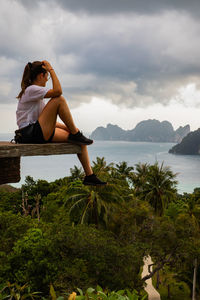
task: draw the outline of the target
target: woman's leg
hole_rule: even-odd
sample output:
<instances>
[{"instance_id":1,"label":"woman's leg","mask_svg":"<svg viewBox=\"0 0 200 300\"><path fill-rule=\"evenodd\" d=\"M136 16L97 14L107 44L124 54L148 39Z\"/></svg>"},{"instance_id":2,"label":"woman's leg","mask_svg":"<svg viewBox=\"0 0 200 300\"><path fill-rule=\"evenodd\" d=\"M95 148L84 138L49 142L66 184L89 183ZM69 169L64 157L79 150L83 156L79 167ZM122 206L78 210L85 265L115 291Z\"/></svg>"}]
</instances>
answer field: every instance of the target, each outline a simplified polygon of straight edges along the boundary
<instances>
[{"instance_id":1,"label":"woman's leg","mask_svg":"<svg viewBox=\"0 0 200 300\"><path fill-rule=\"evenodd\" d=\"M87 176L93 174L92 168L91 167L88 153L87 148L87 146L83 145L81 145L81 153L77 154L78 157L83 167L84 171L86 175ZM66 142L67 139L70 133L65 130L60 128L55 128L55 133L53 137L52 142Z\"/></svg>"},{"instance_id":2,"label":"woman's leg","mask_svg":"<svg viewBox=\"0 0 200 300\"><path fill-rule=\"evenodd\" d=\"M52 142L59 143L66 142L68 138L69 134L69 132L63 129L59 128L56 127L55 130L54 137L53 135Z\"/></svg>"},{"instance_id":3,"label":"woman's leg","mask_svg":"<svg viewBox=\"0 0 200 300\"><path fill-rule=\"evenodd\" d=\"M85 173L87 177L88 176L90 175L93 174L92 168L91 167L88 153L87 146L83 145L81 145L81 153L77 154L78 158L82 165Z\"/></svg>"},{"instance_id":4,"label":"woman's leg","mask_svg":"<svg viewBox=\"0 0 200 300\"><path fill-rule=\"evenodd\" d=\"M68 127L64 124L62 123L56 122L56 126L54 127L59 128L64 129L64 130L69 132L70 134L70 131Z\"/></svg>"},{"instance_id":5,"label":"woman's leg","mask_svg":"<svg viewBox=\"0 0 200 300\"><path fill-rule=\"evenodd\" d=\"M39 117L38 120L42 129L43 135L45 140L48 140L53 132L56 126L56 123L57 115L59 115L61 119L64 123L69 129L72 134L74 134L78 132L78 130L74 123L71 113L64 97L60 95L60 97L53 98L47 103Z\"/></svg>"}]
</instances>

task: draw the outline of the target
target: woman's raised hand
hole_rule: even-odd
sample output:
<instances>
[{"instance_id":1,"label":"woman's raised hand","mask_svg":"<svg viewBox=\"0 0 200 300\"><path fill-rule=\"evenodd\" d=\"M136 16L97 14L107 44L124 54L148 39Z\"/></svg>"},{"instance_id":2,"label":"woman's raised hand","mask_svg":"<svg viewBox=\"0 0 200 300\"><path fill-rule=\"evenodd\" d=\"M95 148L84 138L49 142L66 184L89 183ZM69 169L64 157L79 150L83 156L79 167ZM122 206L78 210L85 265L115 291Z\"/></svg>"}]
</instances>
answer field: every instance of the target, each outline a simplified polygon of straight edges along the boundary
<instances>
[{"instance_id":1,"label":"woman's raised hand","mask_svg":"<svg viewBox=\"0 0 200 300\"><path fill-rule=\"evenodd\" d=\"M49 70L53 69L51 65L48 61L44 60L42 62L44 66L44 67L47 71L51 71Z\"/></svg>"}]
</instances>

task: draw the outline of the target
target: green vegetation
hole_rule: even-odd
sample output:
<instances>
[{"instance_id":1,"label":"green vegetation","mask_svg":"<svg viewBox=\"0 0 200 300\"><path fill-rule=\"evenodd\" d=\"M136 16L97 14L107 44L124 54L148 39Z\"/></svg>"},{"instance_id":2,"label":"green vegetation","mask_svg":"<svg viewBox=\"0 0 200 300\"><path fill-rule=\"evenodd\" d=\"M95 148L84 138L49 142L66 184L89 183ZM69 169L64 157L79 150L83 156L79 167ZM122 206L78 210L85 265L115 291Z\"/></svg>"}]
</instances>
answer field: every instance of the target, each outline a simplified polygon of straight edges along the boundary
<instances>
[{"instance_id":1,"label":"green vegetation","mask_svg":"<svg viewBox=\"0 0 200 300\"><path fill-rule=\"evenodd\" d=\"M139 296L137 291L133 290L131 293L131 291L127 289L126 290L112 291L113 292L106 291L108 292L104 291L103 290L100 286L97 286L96 290L93 288L88 288L84 295L83 291L80 289L78 289L78 290L80 294L79 296L76 296L76 300L85 300L89 299L96 300L140 300L138 299L145 300L147 297L147 295L141 296L142 297Z\"/></svg>"},{"instance_id":2,"label":"green vegetation","mask_svg":"<svg viewBox=\"0 0 200 300\"><path fill-rule=\"evenodd\" d=\"M173 273L168 270L168 268L164 268L160 273L159 275L159 279L162 283L159 287L159 292L162 300L174 299L175 300L181 299L182 300L187 300L191 299L191 292L189 287L188 286L185 282L180 280L176 280L176 274ZM153 283L156 288L156 286L157 276L156 275L153 279Z\"/></svg>"},{"instance_id":3,"label":"green vegetation","mask_svg":"<svg viewBox=\"0 0 200 300\"><path fill-rule=\"evenodd\" d=\"M71 175L50 183L44 180L35 181L32 177L28 176L24 185L19 189L11 189L7 186L1 186L0 192L0 300L12 294L13 299L37 298L44 299L64 299L79 288L79 295L76 300L101 298L96 294L101 293L102 299L123 300L144 299L144 284L148 278L153 277L156 287L165 300L168 296L173 295L173 299L180 299L182 293L191 297L193 285L193 274L195 269L197 276L195 289L198 296L200 292L200 274L199 270L200 254L200 189L196 188L192 194L179 195L176 190L176 174L162 164L158 165L138 164L134 167L129 167L125 161L118 164L107 164L104 158L98 158L93 164L94 172L103 180L107 181L108 185L104 187L90 187L82 185L83 171L75 166L71 171ZM148 275L141 279L141 270L143 266L143 256L151 255L154 264ZM102 290L87 289L89 287L97 287Z\"/></svg>"},{"instance_id":4,"label":"green vegetation","mask_svg":"<svg viewBox=\"0 0 200 300\"><path fill-rule=\"evenodd\" d=\"M172 147L169 151L169 153L179 154L188 155L199 155L200 137L200 129L195 130L195 131L188 133L188 135L184 137L180 143Z\"/></svg>"},{"instance_id":5,"label":"green vegetation","mask_svg":"<svg viewBox=\"0 0 200 300\"><path fill-rule=\"evenodd\" d=\"M63 293L63 296L57 296L56 292L52 284L50 284L49 296L50 296L52 300L63 300L67 299L72 300L109 300L143 300L147 299L147 294L140 296L136 290L131 291L127 289L123 290L116 291L105 291L99 286L95 289L90 287L84 293L81 289L77 288L78 293L74 292L70 294L68 293ZM0 299L15 299L19 300L28 299L35 299L40 297L41 292L35 292L31 293L30 288L27 284L21 287L17 284L11 284L8 282L6 286L0 291ZM46 298L41 296L42 300L46 300L50 297Z\"/></svg>"}]
</instances>

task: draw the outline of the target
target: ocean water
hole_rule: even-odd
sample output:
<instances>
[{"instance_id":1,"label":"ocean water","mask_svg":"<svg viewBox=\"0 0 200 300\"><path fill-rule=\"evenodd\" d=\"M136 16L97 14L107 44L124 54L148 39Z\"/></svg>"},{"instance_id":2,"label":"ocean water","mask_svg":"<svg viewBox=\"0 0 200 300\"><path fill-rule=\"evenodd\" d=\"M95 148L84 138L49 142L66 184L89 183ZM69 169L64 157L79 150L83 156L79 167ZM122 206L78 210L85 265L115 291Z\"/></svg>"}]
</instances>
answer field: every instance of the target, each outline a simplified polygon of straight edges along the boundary
<instances>
[{"instance_id":1,"label":"ocean water","mask_svg":"<svg viewBox=\"0 0 200 300\"><path fill-rule=\"evenodd\" d=\"M107 163L113 162L114 163L118 163L123 161L127 162L129 166L134 166L137 162L154 164L157 160L160 165L163 162L165 166L169 166L174 173L177 173L178 186L177 187L179 193L189 192L193 192L194 188L200 187L200 156L188 155L179 155L169 154L168 150L175 144L171 143L158 143L136 142L112 141L95 141L93 145L89 146L88 150L91 162L97 159L95 157L104 157ZM76 155L55 155L49 156L21 157L21 181L12 185L19 188L24 182L26 176L28 175L32 176L35 180L39 179L43 179L50 181L70 175L70 168L74 168L74 165L81 166ZM0 140L8 141L13 137L12 134L0 134Z\"/></svg>"}]
</instances>

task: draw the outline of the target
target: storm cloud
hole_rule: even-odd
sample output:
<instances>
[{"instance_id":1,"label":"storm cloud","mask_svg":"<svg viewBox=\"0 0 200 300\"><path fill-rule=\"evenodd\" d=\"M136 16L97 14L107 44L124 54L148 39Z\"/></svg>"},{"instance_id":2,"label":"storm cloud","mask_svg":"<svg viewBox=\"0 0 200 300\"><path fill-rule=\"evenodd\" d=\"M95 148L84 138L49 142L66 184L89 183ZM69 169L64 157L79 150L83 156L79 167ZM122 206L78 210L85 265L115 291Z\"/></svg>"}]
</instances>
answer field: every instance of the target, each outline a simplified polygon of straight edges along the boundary
<instances>
[{"instance_id":1,"label":"storm cloud","mask_svg":"<svg viewBox=\"0 0 200 300\"><path fill-rule=\"evenodd\" d=\"M1 28L0 35L1 42L0 47L0 98L1 103L15 101L15 97L19 90L21 78L24 66L28 61L47 59L52 63L61 81L65 96L70 99L74 106L90 101L94 96L106 99L118 105L129 107L144 107L156 103L169 104L172 99L177 99L184 102L179 91L189 84L193 84L198 88L200 84L199 75L200 67L199 56L200 40L199 36L200 26L198 15L200 8L200 1L153 1L104 0L100 1L96 0L65 1L61 0L38 0L34 1L24 0L2 0L0 11Z\"/></svg>"},{"instance_id":2,"label":"storm cloud","mask_svg":"<svg viewBox=\"0 0 200 300\"><path fill-rule=\"evenodd\" d=\"M152 1L144 0L92 0L57 0L56 3L66 10L76 13L78 12L83 13L95 15L109 15L125 13L125 14L134 12L140 15L143 14L156 14L161 13L165 11L175 10L188 12L195 16L195 15L199 14L199 0L193 0L189 1L185 0L176 0L172 1L166 0L150 0ZM46 0L34 0L36 1L28 0L20 0L23 5L28 8L34 8L38 7L38 4L42 2L46 2ZM56 0L51 0L52 3Z\"/></svg>"}]
</instances>

